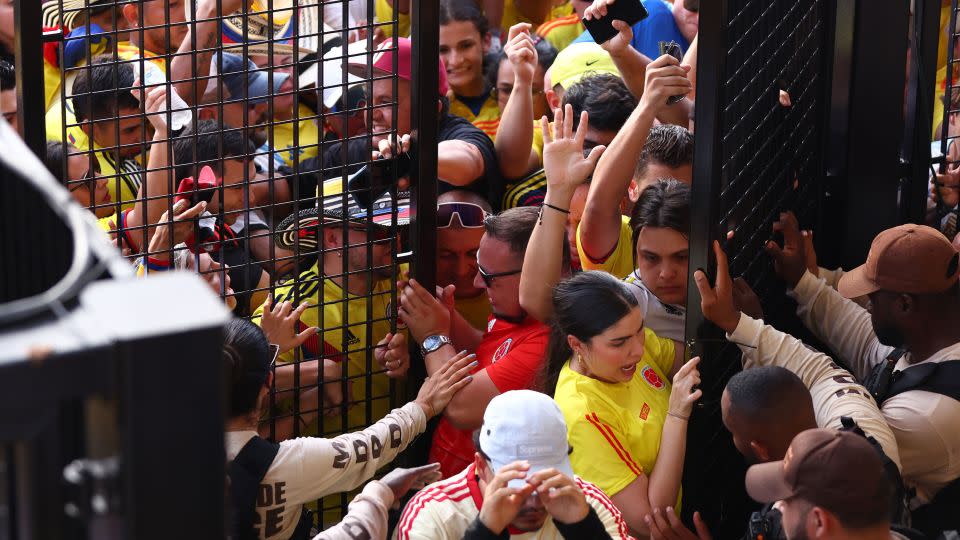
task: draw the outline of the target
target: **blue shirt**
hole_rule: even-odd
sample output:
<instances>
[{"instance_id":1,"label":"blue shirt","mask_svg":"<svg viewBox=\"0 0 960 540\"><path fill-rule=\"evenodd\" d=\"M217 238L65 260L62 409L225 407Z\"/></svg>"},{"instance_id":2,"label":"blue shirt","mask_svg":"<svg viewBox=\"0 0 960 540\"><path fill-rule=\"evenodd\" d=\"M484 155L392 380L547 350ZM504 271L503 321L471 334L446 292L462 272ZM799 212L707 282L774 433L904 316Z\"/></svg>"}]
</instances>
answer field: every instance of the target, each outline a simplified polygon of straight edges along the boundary
<instances>
[{"instance_id":1,"label":"blue shirt","mask_svg":"<svg viewBox=\"0 0 960 540\"><path fill-rule=\"evenodd\" d=\"M660 57L659 46L659 41L676 41L685 53L690 44L682 35L677 25L669 5L662 0L643 0L642 3L648 12L649 16L632 26L634 35L631 44L634 49L645 55L652 60ZM584 31L573 43L595 41L588 31Z\"/></svg>"}]
</instances>

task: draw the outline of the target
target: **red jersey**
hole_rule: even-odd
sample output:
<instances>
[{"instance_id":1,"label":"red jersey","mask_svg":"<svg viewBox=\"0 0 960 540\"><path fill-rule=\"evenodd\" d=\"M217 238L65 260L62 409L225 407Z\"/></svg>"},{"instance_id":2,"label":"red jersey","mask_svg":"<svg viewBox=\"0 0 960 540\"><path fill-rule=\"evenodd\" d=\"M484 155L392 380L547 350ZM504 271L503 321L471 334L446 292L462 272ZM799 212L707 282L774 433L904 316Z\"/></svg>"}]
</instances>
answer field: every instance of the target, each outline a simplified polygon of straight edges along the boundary
<instances>
[{"instance_id":1,"label":"red jersey","mask_svg":"<svg viewBox=\"0 0 960 540\"><path fill-rule=\"evenodd\" d=\"M530 317L520 323L510 323L491 316L488 321L487 329L476 351L478 365L474 372L484 369L501 394L511 390L529 389L542 365L549 337L549 327ZM447 478L461 471L473 461L475 450L472 439L472 430L457 430L445 418L441 418L434 435L430 453L430 462L440 462L443 477Z\"/></svg>"}]
</instances>

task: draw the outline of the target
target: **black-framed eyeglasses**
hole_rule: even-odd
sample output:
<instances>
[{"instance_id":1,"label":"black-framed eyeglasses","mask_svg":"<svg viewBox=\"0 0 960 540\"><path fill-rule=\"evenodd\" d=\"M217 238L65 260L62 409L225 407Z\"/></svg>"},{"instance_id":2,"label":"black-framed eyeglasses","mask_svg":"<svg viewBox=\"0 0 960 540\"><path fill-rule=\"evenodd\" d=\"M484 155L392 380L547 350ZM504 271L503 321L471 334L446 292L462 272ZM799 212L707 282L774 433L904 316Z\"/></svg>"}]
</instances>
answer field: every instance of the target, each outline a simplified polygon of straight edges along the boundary
<instances>
[{"instance_id":1,"label":"black-framed eyeglasses","mask_svg":"<svg viewBox=\"0 0 960 540\"><path fill-rule=\"evenodd\" d=\"M521 273L522 269L502 272L490 273L485 271L478 261L477 268L478 266L478 271L486 287L491 287L494 279L518 274Z\"/></svg>"},{"instance_id":2,"label":"black-framed eyeglasses","mask_svg":"<svg viewBox=\"0 0 960 540\"><path fill-rule=\"evenodd\" d=\"M93 168L88 168L84 175L69 188L69 192L73 192L81 188L86 187L91 194L95 193L95 184L98 171Z\"/></svg>"}]
</instances>

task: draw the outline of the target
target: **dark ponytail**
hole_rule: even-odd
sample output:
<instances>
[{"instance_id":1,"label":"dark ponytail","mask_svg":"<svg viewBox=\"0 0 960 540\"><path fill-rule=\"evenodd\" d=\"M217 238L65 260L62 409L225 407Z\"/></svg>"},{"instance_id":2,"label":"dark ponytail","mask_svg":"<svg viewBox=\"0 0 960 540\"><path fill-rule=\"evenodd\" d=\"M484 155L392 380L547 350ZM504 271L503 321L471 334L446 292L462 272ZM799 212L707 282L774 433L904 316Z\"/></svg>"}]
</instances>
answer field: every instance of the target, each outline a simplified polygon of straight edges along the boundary
<instances>
[{"instance_id":1,"label":"dark ponytail","mask_svg":"<svg viewBox=\"0 0 960 540\"><path fill-rule=\"evenodd\" d=\"M580 273L559 283L555 288L552 296L554 312L546 359L540 375L540 390L550 395L554 394L560 372L573 353L568 344L567 336L572 335L583 342L587 342L614 325L639 305L637 299L624 283L606 272L598 271L589 271Z\"/></svg>"},{"instance_id":2,"label":"dark ponytail","mask_svg":"<svg viewBox=\"0 0 960 540\"><path fill-rule=\"evenodd\" d=\"M267 379L270 369L271 355L269 342L261 329L253 323L244 319L233 319L226 325L224 345L222 354L227 391L228 414L231 418L250 414L256 407L259 394Z\"/></svg>"}]
</instances>

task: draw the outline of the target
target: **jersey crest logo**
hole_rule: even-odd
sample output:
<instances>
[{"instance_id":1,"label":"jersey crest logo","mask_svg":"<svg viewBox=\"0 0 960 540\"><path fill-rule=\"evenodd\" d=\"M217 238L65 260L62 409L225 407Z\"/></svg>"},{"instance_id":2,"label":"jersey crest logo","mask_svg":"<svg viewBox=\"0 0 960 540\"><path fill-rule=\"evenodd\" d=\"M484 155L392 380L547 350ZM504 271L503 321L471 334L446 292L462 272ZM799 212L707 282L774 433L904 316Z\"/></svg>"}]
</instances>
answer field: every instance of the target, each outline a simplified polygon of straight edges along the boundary
<instances>
[{"instance_id":1,"label":"jersey crest logo","mask_svg":"<svg viewBox=\"0 0 960 540\"><path fill-rule=\"evenodd\" d=\"M644 403L641 409L639 416L641 420L647 420L649 414L651 409L647 403Z\"/></svg>"},{"instance_id":2,"label":"jersey crest logo","mask_svg":"<svg viewBox=\"0 0 960 540\"><path fill-rule=\"evenodd\" d=\"M665 383L650 365L644 367L641 373L645 381L651 386L656 389L662 389L665 387Z\"/></svg>"},{"instance_id":3,"label":"jersey crest logo","mask_svg":"<svg viewBox=\"0 0 960 540\"><path fill-rule=\"evenodd\" d=\"M496 323L496 318L492 318L488 321L487 328L487 332L491 332Z\"/></svg>"},{"instance_id":4,"label":"jersey crest logo","mask_svg":"<svg viewBox=\"0 0 960 540\"><path fill-rule=\"evenodd\" d=\"M492 359L492 363L495 363L503 357L509 352L510 347L512 343L512 338L508 338L497 348L493 355Z\"/></svg>"}]
</instances>

